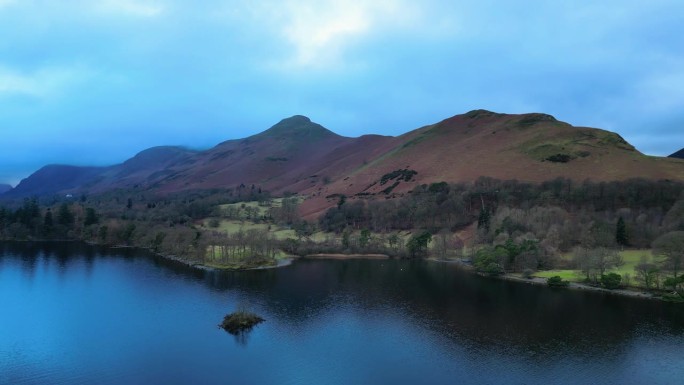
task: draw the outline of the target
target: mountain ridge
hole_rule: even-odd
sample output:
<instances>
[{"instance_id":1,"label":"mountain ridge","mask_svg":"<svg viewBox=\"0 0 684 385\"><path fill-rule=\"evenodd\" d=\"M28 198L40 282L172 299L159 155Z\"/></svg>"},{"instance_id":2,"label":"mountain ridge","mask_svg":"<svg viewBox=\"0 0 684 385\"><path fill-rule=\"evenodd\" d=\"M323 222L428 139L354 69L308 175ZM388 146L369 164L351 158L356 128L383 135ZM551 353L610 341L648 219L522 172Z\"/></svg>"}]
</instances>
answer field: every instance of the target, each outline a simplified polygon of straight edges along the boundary
<instances>
[{"instance_id":1,"label":"mountain ridge","mask_svg":"<svg viewBox=\"0 0 684 385\"><path fill-rule=\"evenodd\" d=\"M576 127L543 113L504 114L483 110L473 110L396 136L366 135L354 138L341 136L302 115L296 115L282 120L266 130L246 138L225 141L207 150L195 151L177 146L159 146L142 151L121 164L105 167L47 166L37 171L3 196L10 197L74 193L97 193L119 188L131 188L167 193L198 189L231 188L242 184L259 186L276 194L287 192L300 193L308 197L301 210L312 215L333 204L334 196L391 198L404 193L423 183L472 181L481 176L537 182L562 177L580 181L591 179L597 181L620 180L638 177L650 179L684 179L684 160L645 156L616 133L594 128Z\"/></svg>"}]
</instances>

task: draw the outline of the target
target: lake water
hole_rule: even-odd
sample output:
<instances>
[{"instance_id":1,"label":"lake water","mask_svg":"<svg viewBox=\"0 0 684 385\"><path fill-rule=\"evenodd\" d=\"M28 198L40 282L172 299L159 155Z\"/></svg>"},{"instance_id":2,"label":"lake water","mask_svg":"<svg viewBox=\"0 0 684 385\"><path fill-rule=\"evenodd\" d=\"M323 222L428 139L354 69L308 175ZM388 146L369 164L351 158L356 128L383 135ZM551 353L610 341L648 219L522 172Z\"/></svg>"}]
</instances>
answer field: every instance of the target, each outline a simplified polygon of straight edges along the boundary
<instances>
[{"instance_id":1,"label":"lake water","mask_svg":"<svg viewBox=\"0 0 684 385\"><path fill-rule=\"evenodd\" d=\"M227 384L680 384L684 383L684 306L594 293L562 290L488 279L463 272L451 265L424 261L301 260L280 269L242 272L218 272L195 270L133 250L111 250L79 244L51 243L0 243L0 384ZM245 335L237 338L216 327L225 314L245 305L267 320Z\"/></svg>"}]
</instances>

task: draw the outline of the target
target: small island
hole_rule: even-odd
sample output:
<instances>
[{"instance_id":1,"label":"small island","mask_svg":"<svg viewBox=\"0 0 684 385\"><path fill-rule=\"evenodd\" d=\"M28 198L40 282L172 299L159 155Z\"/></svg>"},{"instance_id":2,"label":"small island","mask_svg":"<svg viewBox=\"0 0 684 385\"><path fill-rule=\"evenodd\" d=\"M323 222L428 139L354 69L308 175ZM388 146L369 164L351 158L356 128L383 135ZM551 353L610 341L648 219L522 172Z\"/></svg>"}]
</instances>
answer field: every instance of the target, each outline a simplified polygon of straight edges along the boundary
<instances>
[{"instance_id":1,"label":"small island","mask_svg":"<svg viewBox=\"0 0 684 385\"><path fill-rule=\"evenodd\" d=\"M239 310L225 316L219 327L234 335L251 330L256 325L265 321L264 319L255 314L245 310Z\"/></svg>"}]
</instances>

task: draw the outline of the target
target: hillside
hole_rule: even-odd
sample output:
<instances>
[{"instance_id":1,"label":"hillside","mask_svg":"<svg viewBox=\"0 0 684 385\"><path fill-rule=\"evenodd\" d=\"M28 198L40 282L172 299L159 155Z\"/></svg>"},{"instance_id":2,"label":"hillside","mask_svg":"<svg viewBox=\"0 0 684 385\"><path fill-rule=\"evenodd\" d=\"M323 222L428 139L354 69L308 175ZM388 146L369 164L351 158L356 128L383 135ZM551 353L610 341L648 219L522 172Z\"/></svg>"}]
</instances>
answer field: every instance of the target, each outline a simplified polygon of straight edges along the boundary
<instances>
[{"instance_id":1,"label":"hillside","mask_svg":"<svg viewBox=\"0 0 684 385\"><path fill-rule=\"evenodd\" d=\"M60 192L72 192L87 189L87 186L109 169L106 167L84 167L65 165L48 165L43 167L22 181L13 189L2 195L11 198L17 197L38 196L50 195Z\"/></svg>"},{"instance_id":2,"label":"hillside","mask_svg":"<svg viewBox=\"0 0 684 385\"><path fill-rule=\"evenodd\" d=\"M230 140L204 151L193 151L178 147L156 147L142 152L121 164L109 167L47 166L24 180L7 195L12 197L69 193L96 193L118 188L131 188L167 193L196 189L225 188L253 184L277 194L288 191L305 194L309 197L302 206L303 215L313 216L336 202L338 194L346 194L350 199L373 198L390 198L404 193L423 183L470 181L482 176L535 182L564 177L579 181L589 179L601 181L635 178L684 180L684 160L645 156L615 133L593 128L575 127L544 114L500 114L483 110L475 110L409 132L397 137L366 135L356 138L340 136L303 116L295 116L283 120L267 130L244 139Z\"/></svg>"},{"instance_id":3,"label":"hillside","mask_svg":"<svg viewBox=\"0 0 684 385\"><path fill-rule=\"evenodd\" d=\"M678 151L668 156L671 158L673 158L684 159L684 148L683 148Z\"/></svg>"},{"instance_id":4,"label":"hillside","mask_svg":"<svg viewBox=\"0 0 684 385\"><path fill-rule=\"evenodd\" d=\"M7 184L0 184L0 194L2 194L12 189L12 186Z\"/></svg>"},{"instance_id":5,"label":"hillside","mask_svg":"<svg viewBox=\"0 0 684 385\"><path fill-rule=\"evenodd\" d=\"M579 181L590 179L596 181L621 180L633 178L684 180L684 161L646 156L638 151L617 134L595 128L575 127L544 114L499 114L478 109L407 133L397 138L395 146L367 164L353 171L346 177L324 188L321 195L304 204L305 215L312 215L329 206L335 198L322 200L332 194L344 194L351 197L390 196L412 190L416 185L442 181L472 181L481 176L537 182L563 177Z\"/></svg>"},{"instance_id":6,"label":"hillside","mask_svg":"<svg viewBox=\"0 0 684 385\"><path fill-rule=\"evenodd\" d=\"M47 165L20 182L15 188L3 195L10 198L32 196L41 196L57 194L101 192L117 188L129 188L138 187L158 178L162 178L169 175L167 169L177 164L188 160L194 152L180 147L163 146L148 149L143 151L121 164L107 167L84 167L64 165Z\"/></svg>"}]
</instances>

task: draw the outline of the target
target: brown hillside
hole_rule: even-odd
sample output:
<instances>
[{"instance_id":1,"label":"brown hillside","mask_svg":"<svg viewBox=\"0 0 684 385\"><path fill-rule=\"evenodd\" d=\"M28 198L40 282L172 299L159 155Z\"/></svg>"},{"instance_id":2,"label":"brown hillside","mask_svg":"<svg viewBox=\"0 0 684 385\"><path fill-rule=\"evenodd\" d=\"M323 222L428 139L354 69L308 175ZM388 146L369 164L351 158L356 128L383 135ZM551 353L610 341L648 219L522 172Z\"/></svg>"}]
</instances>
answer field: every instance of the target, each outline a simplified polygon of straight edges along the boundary
<instances>
[{"instance_id":1,"label":"brown hillside","mask_svg":"<svg viewBox=\"0 0 684 385\"><path fill-rule=\"evenodd\" d=\"M296 116L282 121L266 131L245 139L225 142L208 151L202 153L187 167L180 169L171 177L159 182L157 186L163 191L174 191L192 188L205 188L230 187L242 184L248 185L255 184L277 193L285 191L298 192L309 189L314 186L324 184L343 175L348 169L357 167L361 164L366 143L371 143L371 149L380 142L389 138L377 136L373 137L349 138L340 136L330 131L302 116Z\"/></svg>"},{"instance_id":2,"label":"brown hillside","mask_svg":"<svg viewBox=\"0 0 684 385\"><path fill-rule=\"evenodd\" d=\"M19 184L11 193L17 197L35 194L74 193L95 193L117 188L134 188L165 193L188 190L256 185L279 195L287 190L308 196L302 207L302 214L312 219L323 210L335 204L341 193L352 199L389 199L399 196L423 183L472 181L482 176L535 182L564 177L580 181L587 179L602 181L635 178L684 180L684 160L644 156L615 133L593 128L575 127L544 114L511 115L476 110L394 137L372 135L350 138L338 135L302 116L295 116L283 120L264 132L244 139L226 141L209 150L197 152L177 147L157 147L144 151L122 164L104 168L82 168L69 166L69 178L65 178L65 166L42 169Z\"/></svg>"},{"instance_id":3,"label":"brown hillside","mask_svg":"<svg viewBox=\"0 0 684 385\"><path fill-rule=\"evenodd\" d=\"M645 156L615 133L593 128L575 127L544 114L508 115L478 109L399 136L395 146L366 165L355 170L346 178L339 179L326 188L327 192L362 198L392 197L413 189L418 184L446 181L450 182L471 181L481 176L539 182L559 177L581 180L590 179L596 181L620 180L639 177L651 179L684 179L684 161L672 159ZM325 199L317 196L305 203L303 210L306 215L313 216L323 209L333 204L336 198ZM408 180L397 178L382 184L382 177L396 170L412 170L417 173ZM395 184L389 193L385 190Z\"/></svg>"}]
</instances>

